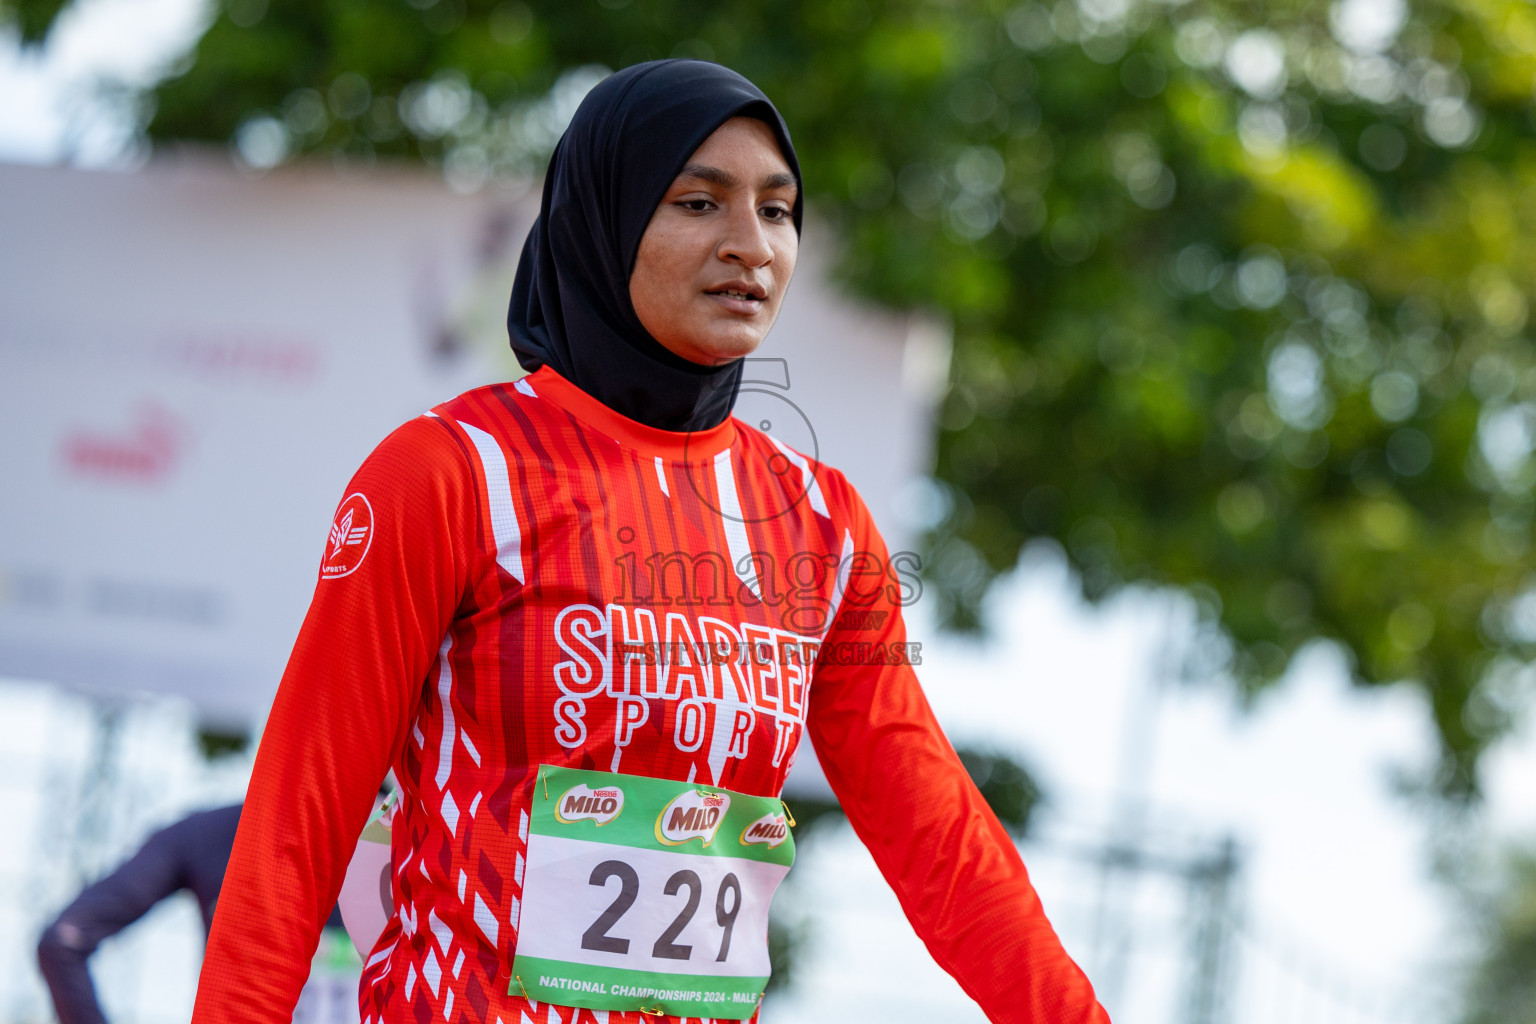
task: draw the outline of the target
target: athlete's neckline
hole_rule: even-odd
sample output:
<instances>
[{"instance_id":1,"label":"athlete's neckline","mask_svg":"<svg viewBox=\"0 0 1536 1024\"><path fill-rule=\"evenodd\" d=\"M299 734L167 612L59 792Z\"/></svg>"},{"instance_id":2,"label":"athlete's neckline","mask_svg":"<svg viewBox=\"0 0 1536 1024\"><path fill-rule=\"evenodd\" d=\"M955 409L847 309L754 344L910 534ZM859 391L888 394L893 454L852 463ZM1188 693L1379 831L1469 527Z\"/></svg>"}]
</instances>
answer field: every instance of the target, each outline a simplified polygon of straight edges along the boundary
<instances>
[{"instance_id":1,"label":"athlete's neckline","mask_svg":"<svg viewBox=\"0 0 1536 1024\"><path fill-rule=\"evenodd\" d=\"M611 409L567 380L546 364L524 379L536 394L549 400L592 429L645 456L680 462L706 461L732 446L737 433L733 416L718 425L703 431L679 432L658 429L631 419Z\"/></svg>"}]
</instances>

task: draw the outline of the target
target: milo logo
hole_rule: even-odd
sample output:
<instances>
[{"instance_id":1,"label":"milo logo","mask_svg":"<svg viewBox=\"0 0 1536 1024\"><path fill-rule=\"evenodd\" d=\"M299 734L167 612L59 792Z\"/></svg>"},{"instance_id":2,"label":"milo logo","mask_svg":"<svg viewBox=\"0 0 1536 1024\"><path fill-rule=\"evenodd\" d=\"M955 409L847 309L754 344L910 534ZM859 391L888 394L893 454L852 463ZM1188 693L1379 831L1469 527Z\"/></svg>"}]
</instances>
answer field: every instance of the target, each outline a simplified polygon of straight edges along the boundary
<instances>
[{"instance_id":1,"label":"milo logo","mask_svg":"<svg viewBox=\"0 0 1536 1024\"><path fill-rule=\"evenodd\" d=\"M555 812L558 822L569 824L583 820L593 820L600 826L612 821L618 816L622 809L624 798L623 791L617 787L608 787L593 789L584 784L578 784L565 792L556 803Z\"/></svg>"},{"instance_id":2,"label":"milo logo","mask_svg":"<svg viewBox=\"0 0 1536 1024\"><path fill-rule=\"evenodd\" d=\"M730 804L730 797L723 793L690 790L679 795L666 805L657 819L655 829L656 838L665 845L678 845L699 837L705 847L713 841L716 831Z\"/></svg>"},{"instance_id":3,"label":"milo logo","mask_svg":"<svg viewBox=\"0 0 1536 1024\"><path fill-rule=\"evenodd\" d=\"M783 843L789 835L789 826L784 813L771 813L763 816L749 824L743 831L739 841L744 845L763 844L772 849Z\"/></svg>"}]
</instances>

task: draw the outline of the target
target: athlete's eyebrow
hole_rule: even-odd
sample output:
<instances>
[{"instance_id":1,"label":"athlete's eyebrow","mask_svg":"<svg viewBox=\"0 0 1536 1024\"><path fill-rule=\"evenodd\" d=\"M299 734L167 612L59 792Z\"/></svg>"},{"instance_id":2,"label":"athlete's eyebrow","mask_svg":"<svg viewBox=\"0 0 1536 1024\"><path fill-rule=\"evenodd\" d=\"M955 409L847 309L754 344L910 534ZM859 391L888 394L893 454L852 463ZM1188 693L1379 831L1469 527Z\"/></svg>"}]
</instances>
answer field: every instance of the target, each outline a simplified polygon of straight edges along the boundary
<instances>
[{"instance_id":1,"label":"athlete's eyebrow","mask_svg":"<svg viewBox=\"0 0 1536 1024\"><path fill-rule=\"evenodd\" d=\"M738 177L723 169L709 165L689 164L678 174L678 179L690 178L711 183L727 189L737 187L739 183ZM798 181L793 174L786 172L777 172L766 177L759 183L759 190L766 191L789 187L798 189Z\"/></svg>"},{"instance_id":2,"label":"athlete's eyebrow","mask_svg":"<svg viewBox=\"0 0 1536 1024\"><path fill-rule=\"evenodd\" d=\"M679 173L678 178L691 178L715 184L725 188L735 188L738 184L738 179L732 174L726 170L708 165L694 164L689 164Z\"/></svg>"},{"instance_id":3,"label":"athlete's eyebrow","mask_svg":"<svg viewBox=\"0 0 1536 1024\"><path fill-rule=\"evenodd\" d=\"M798 181L793 174L786 172L779 172L769 176L760 183L760 189L764 191L788 187L798 189Z\"/></svg>"}]
</instances>

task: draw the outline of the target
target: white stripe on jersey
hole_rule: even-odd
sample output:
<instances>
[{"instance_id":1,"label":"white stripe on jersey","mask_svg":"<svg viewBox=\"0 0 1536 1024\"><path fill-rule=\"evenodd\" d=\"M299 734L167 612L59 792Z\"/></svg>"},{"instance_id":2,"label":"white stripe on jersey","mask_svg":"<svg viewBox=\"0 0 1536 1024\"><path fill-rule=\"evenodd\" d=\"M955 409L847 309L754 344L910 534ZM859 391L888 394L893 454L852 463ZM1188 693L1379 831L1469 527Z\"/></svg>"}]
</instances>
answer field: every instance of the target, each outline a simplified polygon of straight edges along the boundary
<instances>
[{"instance_id":1,"label":"white stripe on jersey","mask_svg":"<svg viewBox=\"0 0 1536 1024\"><path fill-rule=\"evenodd\" d=\"M800 470L803 485L813 510L822 517L830 520L831 516L818 482L806 458L783 444L771 435L766 435L776 448Z\"/></svg>"},{"instance_id":2,"label":"white stripe on jersey","mask_svg":"<svg viewBox=\"0 0 1536 1024\"><path fill-rule=\"evenodd\" d=\"M460 420L460 426L466 431L478 452L487 483L492 532L496 544L498 564L521 583L526 582L521 550L521 533L513 503L505 456L498 442L484 431Z\"/></svg>"},{"instance_id":3,"label":"white stripe on jersey","mask_svg":"<svg viewBox=\"0 0 1536 1024\"><path fill-rule=\"evenodd\" d=\"M715 456L714 467L723 525L732 566L739 579L761 600L761 592L755 562L751 557L750 540L746 530L735 481L730 449L726 449Z\"/></svg>"},{"instance_id":4,"label":"white stripe on jersey","mask_svg":"<svg viewBox=\"0 0 1536 1024\"><path fill-rule=\"evenodd\" d=\"M854 552L854 547L851 532L845 529L845 538L840 556L834 591L830 605L825 629L822 635L823 641L829 633L835 621L851 572L851 562Z\"/></svg>"}]
</instances>

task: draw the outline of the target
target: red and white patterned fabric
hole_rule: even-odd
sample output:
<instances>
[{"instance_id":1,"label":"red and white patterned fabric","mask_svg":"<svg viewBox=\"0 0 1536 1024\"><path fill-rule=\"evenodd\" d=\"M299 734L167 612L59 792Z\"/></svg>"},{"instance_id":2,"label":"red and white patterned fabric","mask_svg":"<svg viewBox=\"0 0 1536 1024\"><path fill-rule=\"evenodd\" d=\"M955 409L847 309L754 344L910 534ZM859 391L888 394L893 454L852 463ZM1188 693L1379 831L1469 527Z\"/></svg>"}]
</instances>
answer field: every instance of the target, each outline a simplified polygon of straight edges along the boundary
<instances>
[{"instance_id":1,"label":"red and white patterned fabric","mask_svg":"<svg viewBox=\"0 0 1536 1024\"><path fill-rule=\"evenodd\" d=\"M199 1024L287 1021L380 779L392 767L403 791L393 828L395 914L366 962L360 993L362 1020L382 1024L639 1024L657 1017L539 1005L511 992L531 799L540 763L700 782L758 795L778 795L807 729L837 796L931 952L996 1021L1107 1021L1047 922L1015 848L968 779L928 708L910 665L899 605L912 580L893 565L865 507L844 478L733 418L710 430L681 436L623 419L546 368L518 382L473 390L400 427L375 450L348 485L328 540L319 583L267 723L206 956L193 1020Z\"/></svg>"}]
</instances>

